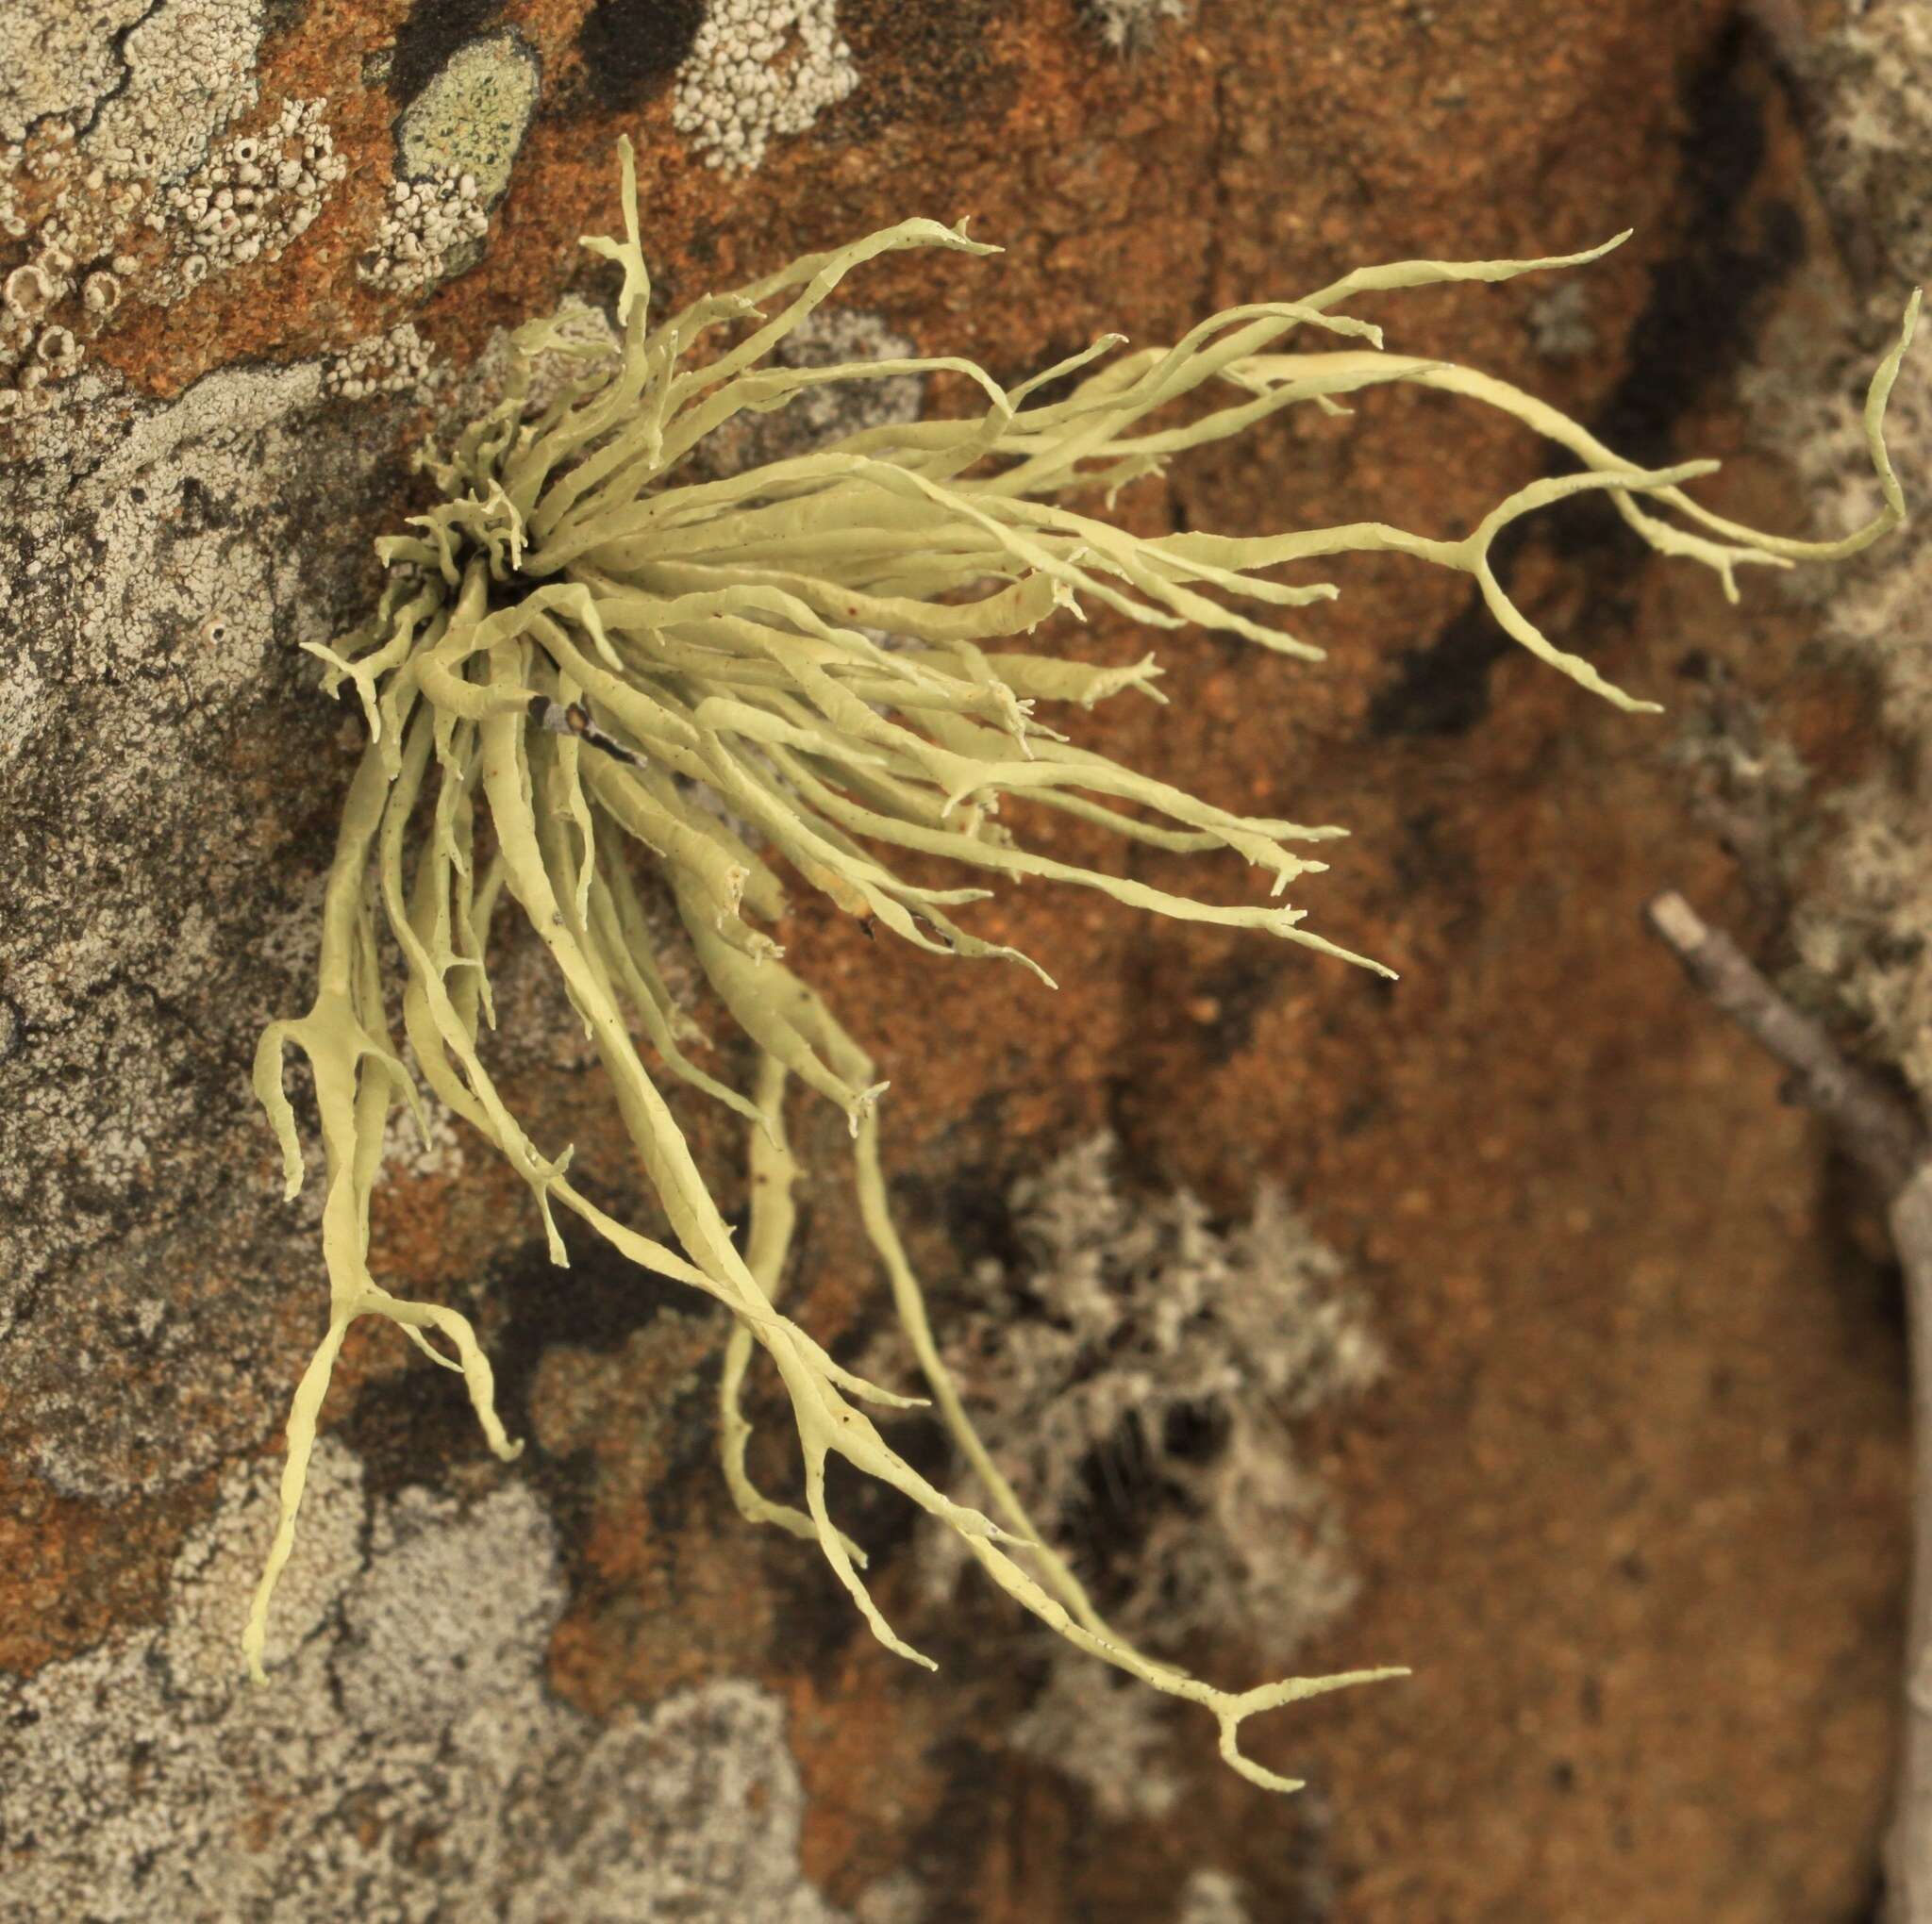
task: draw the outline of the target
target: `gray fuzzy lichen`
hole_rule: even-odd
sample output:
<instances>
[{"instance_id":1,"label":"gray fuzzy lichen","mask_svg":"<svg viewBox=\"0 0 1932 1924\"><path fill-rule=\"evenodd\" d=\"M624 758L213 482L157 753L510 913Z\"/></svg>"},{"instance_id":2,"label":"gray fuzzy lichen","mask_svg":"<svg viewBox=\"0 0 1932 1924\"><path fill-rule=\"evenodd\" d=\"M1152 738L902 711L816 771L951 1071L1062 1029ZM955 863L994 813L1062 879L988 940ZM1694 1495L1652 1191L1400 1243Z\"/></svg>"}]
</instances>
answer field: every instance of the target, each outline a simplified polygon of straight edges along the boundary
<instances>
[{"instance_id":1,"label":"gray fuzzy lichen","mask_svg":"<svg viewBox=\"0 0 1932 1924\"><path fill-rule=\"evenodd\" d=\"M1763 705L1748 684L1696 755L1725 806L1719 824L1759 900L1770 902L1789 958L1781 987L1801 1004L1825 1017L1858 1053L1899 1072L1923 1103L1932 1108L1932 848L1924 828L1932 804L1932 674L1926 671L1932 542L1916 521L1823 595L1814 584L1793 583L1794 594L1815 602L1824 651L1875 693L1879 748L1852 784L1829 792L1785 741L1766 733L1754 712ZM1794 42L1815 168L1861 293L1845 318L1845 331L1821 360L1813 320L1769 330L1760 364L1746 375L1743 391L1767 438L1790 458L1827 527L1852 528L1872 507L1871 485L1844 461L1862 433L1857 406L1846 397L1857 364L1886 329L1892 285L1931 272L1932 8L1909 3L1867 9L1813 46ZM1902 459L1923 469L1932 458L1932 385L1921 364L1906 364L1892 394L1887 432Z\"/></svg>"},{"instance_id":2,"label":"gray fuzzy lichen","mask_svg":"<svg viewBox=\"0 0 1932 1924\"><path fill-rule=\"evenodd\" d=\"M1142 1647L1174 1654L1203 1636L1239 1643L1280 1663L1346 1609L1356 1591L1340 1517L1319 1475L1300 1457L1294 1424L1320 1407L1345 1402L1379 1378L1384 1359L1338 1258L1313 1236L1279 1190L1264 1186L1249 1221L1222 1230L1188 1191L1138 1196L1118 1181L1116 1143L1102 1133L1014 1184L1008 1200L1019 1264L985 1259L947 1293L941 1351L990 1453L1049 1539L1061 1547L1109 1621ZM1118 1820L1165 1816L1182 1794L1170 1724L1157 1698L1062 1650L1051 1650L1044 1684L1010 1730L1009 1744L1082 1785L1102 1816ZM920 1539L925 1583L939 1600L951 1598L964 1562L948 1532L928 1527ZM889 1336L868 1364L894 1380L908 1360ZM969 1474L960 1497L987 1501Z\"/></svg>"},{"instance_id":3,"label":"gray fuzzy lichen","mask_svg":"<svg viewBox=\"0 0 1932 1924\"><path fill-rule=\"evenodd\" d=\"M1187 0L1080 0L1081 12L1104 43L1113 53L1126 58L1151 49L1163 25L1185 21L1188 17Z\"/></svg>"},{"instance_id":4,"label":"gray fuzzy lichen","mask_svg":"<svg viewBox=\"0 0 1932 1924\"><path fill-rule=\"evenodd\" d=\"M1247 1906L1240 1882L1225 1872L1205 1869L1192 1872L1183 1892L1181 1907L1174 1924L1251 1924L1252 1915Z\"/></svg>"},{"instance_id":5,"label":"gray fuzzy lichen","mask_svg":"<svg viewBox=\"0 0 1932 1924\"><path fill-rule=\"evenodd\" d=\"M984 1260L950 1297L941 1351L990 1452L1053 1542L1079 1544L1081 1577L1121 1631L1147 1647L1174 1650L1205 1633L1232 1634L1279 1662L1344 1609L1353 1593L1339 1521L1318 1477L1299 1461L1291 1424L1325 1404L1353 1397L1378 1378L1384 1360L1337 1257L1312 1236L1280 1190L1264 1186L1249 1221L1222 1231L1189 1191L1140 1198L1119 1184L1114 1139L1103 1133L1015 1184L1008 1202L1024 1268ZM936 1530L927 1537L931 1571L948 1590L960 1564L951 1537Z\"/></svg>"}]
</instances>

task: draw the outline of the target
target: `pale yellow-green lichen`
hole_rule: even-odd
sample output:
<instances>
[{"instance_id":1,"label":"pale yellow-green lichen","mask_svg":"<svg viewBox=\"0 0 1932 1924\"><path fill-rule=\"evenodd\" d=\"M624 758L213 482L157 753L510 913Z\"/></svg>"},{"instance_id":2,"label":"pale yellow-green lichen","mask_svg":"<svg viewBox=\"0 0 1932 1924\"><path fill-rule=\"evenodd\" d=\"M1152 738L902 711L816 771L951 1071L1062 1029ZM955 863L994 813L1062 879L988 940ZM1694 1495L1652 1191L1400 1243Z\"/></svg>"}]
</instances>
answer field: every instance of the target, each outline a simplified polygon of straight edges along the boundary
<instances>
[{"instance_id":1,"label":"pale yellow-green lichen","mask_svg":"<svg viewBox=\"0 0 1932 1924\"><path fill-rule=\"evenodd\" d=\"M512 166L536 106L541 81L536 58L516 33L506 30L460 44L423 88L401 116L396 128L398 174L412 180L468 174L475 178L481 202L493 207L507 191Z\"/></svg>"},{"instance_id":2,"label":"pale yellow-green lichen","mask_svg":"<svg viewBox=\"0 0 1932 1924\"><path fill-rule=\"evenodd\" d=\"M825 1465L837 1454L954 1528L995 1584L1074 1645L1216 1717L1226 1761L1260 1785L1295 1788L1240 1752L1239 1727L1257 1712L1399 1671L1380 1668L1226 1692L1143 1656L1112 1634L984 1451L937 1353L916 1281L886 1210L873 1064L758 927L783 906L775 857L845 911L947 957L1013 956L959 927L949 912L988 891L912 885L877 850L941 856L998 877L1050 876L1161 915L1260 930L1347 959L1284 904L1216 905L1034 854L993 817L1006 794L1065 811L1170 852L1233 851L1269 876L1271 895L1323 865L1292 851L1342 831L1235 815L1069 742L1035 717L1035 705L1157 692L1152 659L1117 671L987 647L1094 600L1158 629L1199 622L1291 655L1320 653L1235 606L1297 607L1335 594L1257 572L1360 550L1391 552L1471 574L1503 627L1533 653L1623 707L1646 708L1549 643L1507 598L1488 562L1494 538L1516 518L1586 489L1607 491L1651 546L1715 568L1850 554L1903 517L1878 423L1911 323L1874 380L1867 430L1885 506L1851 540L1809 546L1737 529L1679 491L1714 463L1635 471L1530 396L1441 363L1384 355L1378 330L1336 310L1351 294L1510 276L1597 257L1459 265L1415 261L1357 272L1305 299L1222 312L1174 343L1107 361L1057 402L1033 398L1121 344L1111 336L1009 390L954 357L791 368L760 364L855 266L899 248L996 251L915 219L652 324L629 148L624 147L625 240L584 243L623 268L619 347L600 350L552 320L519 335L525 363L546 349L581 357L582 377L545 407L522 384L428 464L446 499L378 550L391 573L373 624L325 657L329 688L355 687L371 737L348 798L327 898L316 1003L263 1036L256 1085L281 1139L291 1190L303 1169L279 1058L292 1041L311 1058L328 1169L323 1238L332 1294L328 1331L294 1398L278 1531L244 1636L256 1675L334 1356L356 1317L385 1315L464 1381L492 1449L509 1458L487 1358L460 1315L385 1292L368 1270L369 1202L391 1107L420 1101L384 1015L377 920L401 945L406 1045L430 1088L500 1150L528 1186L559 1262L558 1203L639 1263L716 1298L732 1313L722 1429L726 1479L744 1515L814 1540L882 1642L924 1664L881 1617L826 1507ZM1398 380L1434 385L1502 406L1579 456L1586 472L1524 488L1457 540L1368 522L1269 538L1135 537L1062 501L1114 490L1277 410ZM840 1366L774 1302L793 1226L784 1105L793 1076L849 1117L862 1214L929 1386L1000 1520L960 1506L904 1461L858 1404L906 1405ZM491 1008L485 951L507 897L551 953L681 1250L644 1236L592 1203L508 1113L482 1056ZM988 404L975 418L882 424L719 481L678 474L707 434L833 380L881 380L944 370L975 383ZM754 1096L733 1092L689 1061L628 865L630 842L658 864L705 977L759 1052ZM742 1251L711 1199L632 1032L635 1023L663 1072L732 1105L750 1124L754 1212ZM804 1509L769 1500L748 1479L739 1391L759 1348L787 1389L804 1463ZM1149 426L1149 417L1219 381L1238 394L1181 425ZM1308 328L1367 346L1291 356L1275 344ZM1692 533L1637 506L1641 496L1704 527Z\"/></svg>"}]
</instances>

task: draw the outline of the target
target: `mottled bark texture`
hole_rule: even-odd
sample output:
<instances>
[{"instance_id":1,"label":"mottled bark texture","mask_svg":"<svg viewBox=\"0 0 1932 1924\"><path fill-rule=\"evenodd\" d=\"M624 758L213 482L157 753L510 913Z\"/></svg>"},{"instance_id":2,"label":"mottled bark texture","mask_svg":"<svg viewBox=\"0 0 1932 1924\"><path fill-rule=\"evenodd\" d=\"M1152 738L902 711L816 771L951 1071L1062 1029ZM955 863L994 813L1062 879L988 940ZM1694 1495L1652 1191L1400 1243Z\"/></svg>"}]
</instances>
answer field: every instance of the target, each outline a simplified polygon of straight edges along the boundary
<instances>
[{"instance_id":1,"label":"mottled bark texture","mask_svg":"<svg viewBox=\"0 0 1932 1924\"><path fill-rule=\"evenodd\" d=\"M974 926L1045 960L1063 991L889 948L803 904L780 937L889 1075L890 1178L943 1339L1006 1301L1057 1331L1044 1277L1235 1276L1284 1190L1384 1368L1343 1398L1280 1401L1237 1434L1288 1437L1297 1484L1261 1491L1278 1597L1319 1551L1325 1587L1298 1666L1410 1661L1417 1677L1256 1730L1256 1754L1320 1789L1279 1804L1223 1772L1200 1729L1082 1693L1003 1604L935 1569L908 1511L854 1485L833 1495L900 1629L943 1662L936 1679L891 1659L808 1551L741 1521L715 1470L720 1326L687 1295L595 1252L553 1270L523 1191L448 1121L394 1141L375 1226L376 1271L475 1320L525 1457L491 1459L453 1383L386 1331L351 1336L325 1415L316 1516L285 1582L275 1691L242 1690L231 1653L265 1535L287 1392L324 1315L313 1215L286 1205L246 1070L262 1022L307 1003L320 880L362 726L300 650L360 618L376 586L369 541L424 505L408 450L491 390L503 331L575 294L595 326L615 290L575 235L615 229L613 141L638 141L647 252L674 302L912 214L973 221L996 260L891 259L846 290L825 354L961 351L1012 380L1112 327L1151 343L1220 306L1290 293L1368 259L1530 256L1639 232L1583 279L1412 296L1394 346L1467 361L1545 395L1641 461L1726 455L1706 498L1743 521L1805 526L1791 440L1739 400L1739 374L1863 354L1840 261L1873 222L1841 169L1826 215L1781 54L1725 0L1467 0L1456 7L982 0L12 0L0 29L0 1916L1022 1919L1843 1919L1875 1878L1896 1711L1908 1479L1901 1346L1886 1277L1847 1233L1820 1136L1638 931L1638 906L1668 880L1734 927L1739 884L1687 815L1673 718L1620 717L1515 655L1457 582L1363 560L1307 633L1330 656L1312 669L1184 633L1158 640L1174 707L1080 718L1081 738L1242 811L1341 820L1357 832L1310 903L1324 930L1403 971L1391 988L1312 956L1028 886ZM1804 647L1822 615L1758 580L1736 610L1584 504L1514 541L1507 585L1550 634L1636 692L1688 706L1701 663L1748 677L1828 785L1855 773L1870 705ZM1532 438L1441 395L1378 393L1348 420L1281 421L1122 497L1135 526L1235 531L1362 518L1451 533L1543 471ZM1163 1483L1105 1451L1068 1527L1111 1602L1148 1594L1147 1557L1219 1570L1230 1427L1175 1418L1148 1460L1188 1467ZM530 954L497 970L504 1086L605 1206L641 1207L581 1032ZM800 1115L804 1250L786 1299L842 1360L874 1352L890 1321L836 1156L838 1118ZM1015 1186L1108 1128L1120 1144L1104 1221L1044 1231ZM1177 1661L1241 1682L1281 1636L1193 1590ZM1108 1732L1165 1786L1159 1810L1124 1808L1063 1735ZM726 1208L742 1200L738 1129L679 1107ZM1132 661L1150 639L1101 617L1076 641L1092 661ZM1067 860L1124 859L1067 821L1045 827ZM916 1417L893 1435L927 1474L955 1473ZM1170 887L1175 859L1136 850L1131 873Z\"/></svg>"}]
</instances>

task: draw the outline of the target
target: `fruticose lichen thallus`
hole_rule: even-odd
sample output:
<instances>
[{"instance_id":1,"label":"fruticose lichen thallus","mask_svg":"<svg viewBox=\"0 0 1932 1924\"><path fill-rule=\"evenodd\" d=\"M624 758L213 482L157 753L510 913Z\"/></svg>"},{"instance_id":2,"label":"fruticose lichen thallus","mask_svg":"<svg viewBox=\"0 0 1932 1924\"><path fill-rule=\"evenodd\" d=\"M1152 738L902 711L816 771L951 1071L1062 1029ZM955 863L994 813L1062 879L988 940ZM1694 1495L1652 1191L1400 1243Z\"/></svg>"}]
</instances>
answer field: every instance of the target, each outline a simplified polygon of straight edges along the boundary
<instances>
[{"instance_id":1,"label":"fruticose lichen thallus","mask_svg":"<svg viewBox=\"0 0 1932 1924\"><path fill-rule=\"evenodd\" d=\"M622 269L618 343L591 345L556 316L523 327L508 396L426 459L444 499L377 549L389 575L372 622L322 655L328 690L354 686L370 736L346 802L325 904L318 993L308 1015L266 1030L255 1072L294 1193L304 1169L280 1058L291 1042L311 1060L326 1158L327 1330L292 1400L278 1531L248 1619L243 1648L259 1681L270 1601L291 1550L320 1407L345 1330L360 1315L384 1316L463 1381L492 1450L516 1455L493 1406L491 1368L463 1316L385 1291L368 1269L369 1204L391 1107L423 1103L386 1019L377 921L401 948L405 1044L415 1070L525 1181L559 1264L558 1204L638 1263L716 1299L731 1312L721 1415L724 1472L742 1514L814 1541L881 1641L917 1663L864 1587L861 1553L827 1515L825 1464L837 1454L955 1529L994 1583L1074 1646L1215 1716L1226 1762L1261 1786L1297 1788L1240 1751L1244 1718L1312 1695L1403 1673L1380 1668L1225 1691L1142 1655L1112 1633L986 1454L935 1350L919 1289L886 1207L873 1062L758 926L781 911L780 865L850 914L943 957L1036 962L974 937L953 915L989 889L915 886L894 872L895 851L945 858L991 880L1035 876L1100 890L1137 911L1254 930L1378 970L1310 932L1280 894L1341 829L1236 815L1075 744L1035 712L1129 693L1160 702L1153 660L1110 670L1007 647L1053 613L1100 602L1156 630L1197 623L1293 656L1320 652L1254 615L1331 599L1332 586L1286 586L1267 571L1354 551L1385 551L1469 574L1506 633L1557 670L1624 709L1648 709L1546 639L1499 586L1489 556L1517 519L1586 491L1602 491L1651 548L1711 567L1734 600L1738 567L1848 556L1904 519L1880 424L1918 307L1871 383L1865 427L1883 505L1859 533L1830 545L1764 536L1709 513L1680 490L1715 462L1641 472L1531 395L1456 365L1385 353L1380 331L1341 311L1350 296L1585 265L1607 250L1530 262L1408 261L1357 271L1300 300L1226 309L1169 345L1124 353L1112 335L1010 390L951 356L808 368L771 365L773 352L857 266L902 248L997 251L937 223L913 219L652 323L629 143L621 144L625 237L583 241ZM1134 537L1087 510L1181 454L1285 409L1393 381L1441 388L1507 411L1576 457L1581 471L1524 487L1453 541L1369 522L1242 539L1206 533ZM991 1516L957 1504L893 1450L862 1406L908 1404L843 1368L774 1302L794 1223L785 1105L793 1078L846 1113L863 1219L939 1412L990 1494ZM484 1058L491 937L512 904L549 951L680 1247L651 1238L595 1205L508 1113ZM818 383L957 373L986 397L976 417L885 424L722 480L691 476L692 451L738 414L779 409ZM1267 877L1269 901L1214 904L1037 855L995 816L1008 794L1169 852L1233 851ZM729 1088L682 1053L689 1027L660 971L632 861L656 868L708 983L757 1050L753 1088ZM753 1179L749 1234L736 1244L659 1090L670 1076L742 1116ZM804 1509L768 1498L748 1479L741 1389L756 1349L784 1382L803 1458ZM542 353L575 356L582 370L548 405L532 396L531 361ZM1149 419L1194 396L1207 403L1180 425Z\"/></svg>"}]
</instances>

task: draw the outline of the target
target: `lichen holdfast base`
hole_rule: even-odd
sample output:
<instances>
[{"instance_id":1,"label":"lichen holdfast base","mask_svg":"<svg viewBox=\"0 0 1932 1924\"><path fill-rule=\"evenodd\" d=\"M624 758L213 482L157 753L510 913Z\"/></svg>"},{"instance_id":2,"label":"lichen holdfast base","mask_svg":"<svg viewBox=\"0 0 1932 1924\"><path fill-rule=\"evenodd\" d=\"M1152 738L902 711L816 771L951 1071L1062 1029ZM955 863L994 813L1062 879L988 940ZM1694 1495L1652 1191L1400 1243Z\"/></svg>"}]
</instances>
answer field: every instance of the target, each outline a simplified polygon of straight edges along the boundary
<instances>
[{"instance_id":1,"label":"lichen holdfast base","mask_svg":"<svg viewBox=\"0 0 1932 1924\"><path fill-rule=\"evenodd\" d=\"M947 357L790 369L760 364L855 266L900 248L998 251L932 221L911 220L651 323L631 150L621 142L625 238L582 243L622 267L618 345L586 343L558 315L519 329L508 396L425 461L445 499L376 548L390 574L373 623L322 656L328 691L355 687L371 737L348 795L325 897L317 995L308 1014L264 1032L254 1075L296 1192L304 1167L280 1061L291 1042L310 1059L327 1165L322 1238L331 1291L328 1328L293 1397L277 1532L243 1634L249 1668L262 1682L268 1609L291 1547L320 1408L347 1326L382 1315L464 1382L491 1450L509 1460L488 1358L460 1314L383 1290L368 1269L369 1205L392 1106L426 1115L386 1018L377 917L403 953L402 1016L409 1058L435 1094L494 1145L529 1186L558 1264L559 1202L632 1260L717 1299L732 1313L722 1390L723 1468L741 1512L816 1543L881 1641L930 1667L883 1619L859 1575L865 1558L827 1515L825 1464L837 1454L954 1528L996 1584L1071 1644L1216 1717L1224 1758L1257 1785L1299 1788L1240 1751L1240 1725L1260 1711L1405 1671L1383 1667L1224 1692L1115 1637L988 1457L942 1365L885 1198L873 1063L758 927L784 905L772 854L844 911L943 956L1031 960L970 935L948 912L991 891L913 886L873 849L942 856L999 878L1042 877L1096 888L1135 909L1268 933L1390 973L1309 932L1287 904L1216 905L1031 854L995 817L1012 793L1171 853L1231 850L1269 875L1271 895L1324 865L1294 851L1345 831L1235 815L1074 744L1035 717L1039 702L1092 704L1129 689L1160 702L1152 657L1120 670L985 647L1095 600L1156 629L1197 623L1307 659L1321 653L1231 604L1293 608L1335 596L1331 585L1288 586L1257 572L1358 550L1394 552L1472 575L1497 622L1531 653L1624 709L1649 709L1549 642L1500 588L1488 556L1505 526L1578 492L1605 491L1646 543L1715 569L1734 600L1736 568L1848 556L1904 519L1881 420L1919 306L1872 381L1865 423L1883 506L1847 540L1812 544L1758 534L1709 513L1681 491L1714 461L1641 472L1531 395L1451 364L1384 354L1379 330L1335 310L1348 296L1588 264L1607 249L1532 262L1405 262L1355 272L1303 300L1229 308L1174 342L1106 360L1058 402L1032 398L1124 344L1111 335L1008 391L973 363ZM1457 541L1368 522L1269 537L1133 536L1060 502L1119 489L1276 411L1395 381L1432 386L1499 406L1579 458L1584 471L1521 489ZM1000 1519L956 1503L894 1451L860 1405L913 1405L844 1369L774 1303L794 1224L785 1096L794 1076L849 1117L862 1217L938 1408ZM479 1050L493 1016L485 949L506 894L551 953L681 1252L614 1219L569 1182L569 1152L543 1155L505 1105ZM718 481L677 476L696 445L741 412L778 409L815 384L947 372L977 385L988 404L976 418L881 425ZM635 840L658 862L705 979L758 1051L750 1098L706 1074L682 1050L693 1032L661 974L625 850ZM634 1022L665 1072L734 1109L748 1123L752 1205L744 1249L736 1246L631 1032ZM749 1480L741 1391L756 1348L770 1357L787 1391L804 1461L805 1509L768 1499ZM1182 426L1147 427L1149 415L1216 382L1237 393ZM533 364L547 352L584 363L557 400L532 399ZM1367 346L1284 354L1276 343L1307 328ZM691 350L721 327L737 334L707 362Z\"/></svg>"}]
</instances>

